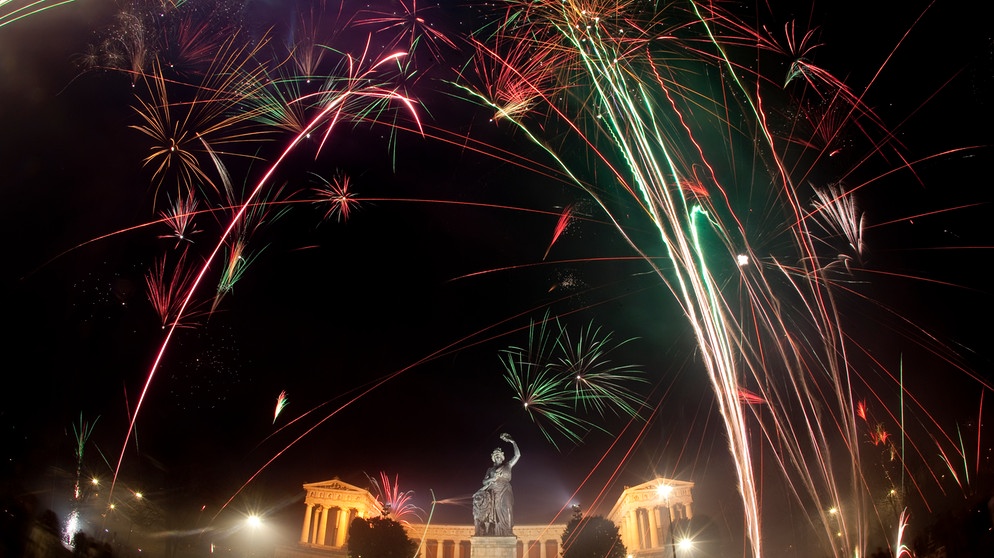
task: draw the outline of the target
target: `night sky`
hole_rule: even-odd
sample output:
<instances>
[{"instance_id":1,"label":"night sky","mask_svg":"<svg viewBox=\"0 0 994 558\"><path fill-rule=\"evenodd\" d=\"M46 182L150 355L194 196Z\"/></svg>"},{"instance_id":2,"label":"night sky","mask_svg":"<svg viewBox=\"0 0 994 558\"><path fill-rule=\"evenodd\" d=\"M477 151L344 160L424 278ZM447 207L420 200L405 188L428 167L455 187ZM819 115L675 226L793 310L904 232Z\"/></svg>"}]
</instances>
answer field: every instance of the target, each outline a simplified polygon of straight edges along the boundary
<instances>
[{"instance_id":1,"label":"night sky","mask_svg":"<svg viewBox=\"0 0 994 558\"><path fill-rule=\"evenodd\" d=\"M546 522L573 501L606 514L622 489L660 475L695 482L697 513L715 518L731 539L741 535L742 521L731 460L695 340L671 294L586 196L550 168L544 152L509 123L490 121L494 111L465 100L449 84L470 57L462 38L499 20L505 12L488 4L419 5L460 51L440 43L437 57L422 45L413 61L424 68L404 79L424 124L464 143L411 133L408 114L397 110L377 125L342 123L319 151L315 138L300 144L272 181L293 203L273 205L251 240L254 260L210 314L217 274L200 287L205 304L174 334L145 396L117 478L116 497L138 489L179 518L210 515L219 524L252 507L278 516L289 541L299 536L303 484L337 477L356 485L385 471L427 511L434 497L459 503L436 506L434 522L471 523L468 498L477 488L502 431L514 435L524 454L514 473L518 523ZM134 410L166 333L147 296L145 275L164 255L175 263L181 244L197 262L217 243L220 221L203 214L189 240L178 241L158 219L171 183L157 184L154 164L142 165L152 141L133 127L141 124L136 97L149 94L141 78L105 64L86 68L84 54L110 48L129 5L148 9L147 3L78 1L17 21L2 19L23 1L0 5L0 166L4 169L0 232L7 243L2 276L6 394L0 409L5 493L34 493L43 506L65 514L76 466L74 431L81 421L94 427L83 456L84 473L111 481ZM818 37L812 59L851 86L894 134L896 149L866 165L870 149L853 138L825 166L856 184L866 219L866 258L839 298L840 314L865 375L880 378L903 362L906 391L932 413L914 421L986 446L966 453L990 465L990 434L977 416L990 417L991 353L991 126L994 122L994 46L991 25L951 2L909 2L898 13L848 0L759 18L775 33L792 19ZM554 446L525 413L505 379L500 350L528 343L528 324L549 310L574 332L592 322L624 343L610 360L642 369L646 422L608 414L578 445L556 434ZM320 2L189 2L168 17L211 22L206 31L256 44L270 31L273 52L301 37ZM291 137L284 131L221 152L236 190L250 190ZM932 512L957 505L992 485L988 466L966 492L947 479L924 431L919 440L939 478L925 489ZM399 29L343 24L349 17L327 15L325 36L337 48L357 53L370 32L375 54ZM329 206L308 201L321 180L347 174L359 202L347 220L325 218ZM757 465L770 502L790 498L769 457ZM149 28L150 51L169 61L171 54L166 23ZM573 203L580 216L549 249L560 213ZM175 84L203 79L193 66L172 68ZM774 229L755 249L774 251L784 235ZM766 12L765 7L735 6L749 22ZM277 396L285 390L289 403L274 421ZM792 505L770 505L770 524ZM895 393L873 393L896 410ZM588 157L570 150L567 160L580 166ZM470 145L488 145L491 153L475 153ZM173 102L190 91L175 85ZM922 161L909 173L901 160ZM791 537L777 531L774 544Z\"/></svg>"}]
</instances>

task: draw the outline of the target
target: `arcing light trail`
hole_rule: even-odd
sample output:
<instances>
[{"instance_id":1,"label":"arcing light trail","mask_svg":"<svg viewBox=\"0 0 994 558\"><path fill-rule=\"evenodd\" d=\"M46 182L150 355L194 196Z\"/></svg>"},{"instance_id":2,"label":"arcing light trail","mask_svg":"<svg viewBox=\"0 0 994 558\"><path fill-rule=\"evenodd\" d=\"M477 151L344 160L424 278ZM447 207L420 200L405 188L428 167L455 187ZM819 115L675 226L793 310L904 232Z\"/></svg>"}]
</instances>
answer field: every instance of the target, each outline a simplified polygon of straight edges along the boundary
<instances>
[{"instance_id":1,"label":"arcing light trail","mask_svg":"<svg viewBox=\"0 0 994 558\"><path fill-rule=\"evenodd\" d=\"M328 98L324 106L305 128L292 139L259 180L233 216L196 276L190 283L187 294L177 309L175 319L169 327L146 378L128 426L127 432L114 471L114 475L108 495L108 501L112 496L128 444L144 400L171 340L194 295L229 236L234 231L250 208L254 199L258 196L283 161L310 132L322 125L328 125L321 146L337 123L348 117L346 103L357 97L380 101L385 99L399 102L411 109L413 118L417 121L417 115L413 108L413 101L397 92L375 85L366 85L365 80L369 78L382 66L403 57L406 53L398 52L389 54L377 60L367 69L352 66L354 72L345 83L349 86L343 91L323 91ZM357 60L362 61L366 55L365 51Z\"/></svg>"},{"instance_id":2,"label":"arcing light trail","mask_svg":"<svg viewBox=\"0 0 994 558\"><path fill-rule=\"evenodd\" d=\"M541 0L537 2L510 2L509 15L491 40L477 39L476 79L465 71L455 86L503 120L513 123L598 203L631 246L641 253L680 303L697 340L715 394L737 470L752 557L762 557L761 499L753 466L755 455L740 394L747 388L768 404L752 410L766 439L796 498L804 505L813 524L823 524L825 546L836 556L865 555L872 502L866 491L855 412L859 374L849 360L854 344L842 326L830 265L823 264L812 222L844 234L856 259L861 255L863 226L854 207L841 205L856 189L833 184L812 211L803 209L802 189L843 126L852 125L872 146L844 178L896 140L871 110L844 83L802 58L811 35L784 52L772 42L759 42L761 51L799 56L785 81L814 92L826 103L825 114L841 115L812 157L789 160L790 136L783 145L772 131L764 84L771 82L750 64L737 64L725 45L756 45L757 34L715 7L690 3L687 14L667 5L649 21L635 21L637 10L632 3ZM755 250L748 216L738 210L735 149L753 145L755 167L769 169L768 186L788 217L779 225L789 238L793 253L763 259ZM582 166L566 160L569 144L557 150L539 136L558 133L587 148L588 157L607 170L608 180L582 180ZM742 302L731 300L720 287L717 269L736 269ZM645 216L657 231L655 240L634 235L622 215ZM692 89L690 65L696 63L697 75L717 75L719 93ZM693 46L684 45L677 33L653 34L656 21L681 21L687 25L670 25L684 34L697 31ZM835 517L841 541L823 511L843 500L850 508L844 517ZM667 65L665 48L698 55L700 59ZM672 267L664 271L648 256L662 249ZM556 68L528 64L555 51ZM714 149L713 134L724 126L723 151ZM878 177L915 166L898 153L900 166ZM732 267L728 262L740 253L751 265ZM612 181L626 204L611 200ZM513 92L494 89L499 83L514 84ZM800 140L808 151L816 143ZM542 114L540 126L529 123ZM836 465L835 451L845 456ZM727 104L733 98L742 110Z\"/></svg>"},{"instance_id":3,"label":"arcing light trail","mask_svg":"<svg viewBox=\"0 0 994 558\"><path fill-rule=\"evenodd\" d=\"M732 347L710 277L701 257L689 240L689 229L694 231L697 209L688 210L685 199L673 197L669 179L664 169L668 167L677 176L652 116L652 107L647 105L648 116L643 116L636 100L631 97L623 72L627 69L609 54L601 36L599 13L569 13L574 6L565 3L563 9L550 3L536 8L548 12L537 16L550 18L544 23L560 31L586 71L599 102L600 116L618 131L609 134L632 173L635 184L624 188L630 193L641 192L639 206L657 224L661 240L674 264L675 284L658 270L659 274L681 301L701 346L727 428L739 472L739 483L748 517L750 539L755 557L761 555L758 516L758 505L742 409L738 402L738 380ZM504 113L505 117L527 130L513 115ZM637 245L618 224L619 229L637 250ZM576 29L591 31L578 35ZM499 65L505 63L501 57L496 56ZM592 141L584 138L584 144L593 145ZM484 96L466 88L478 97ZM662 153L657 152L656 147L662 147Z\"/></svg>"},{"instance_id":4,"label":"arcing light trail","mask_svg":"<svg viewBox=\"0 0 994 558\"><path fill-rule=\"evenodd\" d=\"M11 24L28 17L39 14L54 8L74 2L76 0L37 0L26 2L22 0L0 0L0 28Z\"/></svg>"},{"instance_id":5,"label":"arcing light trail","mask_svg":"<svg viewBox=\"0 0 994 558\"><path fill-rule=\"evenodd\" d=\"M391 381L397 377L433 360L527 329L529 326L512 327L505 331L491 332L499 327L541 309L535 307L505 318L447 344L440 348L401 368L386 374L348 393L348 399L336 408L318 418L301 433L277 451L240 486L217 511L215 518L250 484L265 470L291 448L340 412ZM638 403L635 399L642 400L629 392L619 397L611 395L604 403L626 412L625 406ZM330 400L317 405L288 421L279 431L283 430L301 421L325 407L331 404ZM551 416L553 423L557 421L572 424L577 423L568 416ZM560 318L581 311L577 309L569 312L559 313ZM636 420L635 413L630 413L630 419L626 429Z\"/></svg>"},{"instance_id":6,"label":"arcing light trail","mask_svg":"<svg viewBox=\"0 0 994 558\"><path fill-rule=\"evenodd\" d=\"M893 420L881 396L849 359L858 353L885 371L901 395L900 429L904 440L905 385L841 326L840 295L866 296L838 280L839 273L859 273L865 227L852 195L878 179L913 168L930 157L909 161L896 150L901 165L854 187L839 181L813 184L816 166L833 159L833 143L848 125L872 145L843 179L897 141L849 87L809 61L812 33L796 42L792 25L786 28L788 49L711 4L669 4L639 21L649 8L628 1L509 0L504 22L489 40L482 31L470 37L475 74L464 69L453 79L439 80L485 106L494 126L512 125L554 161L547 164L448 130L421 127L413 98L371 76L382 65L411 60L409 53L355 58L318 93L302 92L303 79L245 65L261 48L241 50L229 39L208 67L226 69L201 84L183 119L174 119L167 96L167 81L158 62L150 72L149 101L139 98L137 130L157 143L146 160L157 183L167 171L178 176L182 191L157 222L172 225L177 248L190 238L192 214L223 212L221 237L198 272L166 274L165 259L147 280L166 335L145 380L114 473L115 482L141 408L175 330L197 313L194 295L230 238L244 251L240 228L257 219L254 209L303 202L329 205L325 218L347 220L358 202L382 200L502 208L560 217L551 239L540 240L546 255L574 219L595 220L567 209L555 212L459 201L355 197L347 178L328 181L313 200L266 200L263 192L279 167L304 138L320 133L320 153L339 122L374 121L380 103L400 103L414 116L415 126L392 122L390 132L406 131L517 166L555 183L582 189L605 211L599 222L611 224L678 301L699 346L734 458L753 558L763 555L762 491L752 467L766 443L810 522L824 529L823 540L835 556L865 555L867 522L872 520L857 417L866 419L854 393L868 389ZM193 181L214 185L194 153L210 156L227 190L230 185L219 147L259 138L241 127L251 122L293 136L243 200L228 192L223 209L198 210L191 197ZM370 11L350 23L395 29L410 46L431 42L433 59L455 43L421 20L416 3L403 4L402 16ZM772 98L788 87L816 97L822 105L798 104L786 138L774 132ZM933 441L953 476L968 467L965 443L945 435L934 416L926 415L940 434ZM786 76L761 76L758 61L735 62L736 49L788 58ZM415 365L476 343L489 326L370 384L347 405ZM326 49L312 40L308 53L294 47L290 55L309 80ZM767 256L755 215L776 216L777 252ZM827 518L822 511L843 501L853 506L851 516ZM799 120L813 128L811 138L794 135ZM336 409L292 442L291 446L337 413ZM835 546L835 521L841 521L842 548ZM810 210L801 199L813 192L818 199ZM870 430L882 442L888 429ZM463 279L497 271L486 270L457 277ZM749 437L750 414L759 428ZM907 393L909 407L924 405ZM146 74L126 67L133 80ZM927 453L910 439L912 452ZM901 473L908 469L902 450Z\"/></svg>"}]
</instances>

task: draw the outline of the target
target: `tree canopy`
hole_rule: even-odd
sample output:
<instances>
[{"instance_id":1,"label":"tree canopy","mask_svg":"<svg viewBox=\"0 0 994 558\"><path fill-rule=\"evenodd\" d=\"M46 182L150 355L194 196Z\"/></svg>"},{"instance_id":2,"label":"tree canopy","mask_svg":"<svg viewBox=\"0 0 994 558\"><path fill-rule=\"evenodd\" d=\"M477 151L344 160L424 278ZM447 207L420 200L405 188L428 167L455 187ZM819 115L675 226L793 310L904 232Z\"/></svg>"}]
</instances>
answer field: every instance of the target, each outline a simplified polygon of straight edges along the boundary
<instances>
[{"instance_id":1,"label":"tree canopy","mask_svg":"<svg viewBox=\"0 0 994 558\"><path fill-rule=\"evenodd\" d=\"M601 516L584 517L576 514L568 523L562 535L562 552L563 558L623 558L627 557L627 551L622 542L618 527L611 521Z\"/></svg>"},{"instance_id":2,"label":"tree canopy","mask_svg":"<svg viewBox=\"0 0 994 558\"><path fill-rule=\"evenodd\" d=\"M375 518L355 518L350 525L347 545L349 558L414 558L417 548L417 543L410 538L402 525L396 521L385 517Z\"/></svg>"}]
</instances>

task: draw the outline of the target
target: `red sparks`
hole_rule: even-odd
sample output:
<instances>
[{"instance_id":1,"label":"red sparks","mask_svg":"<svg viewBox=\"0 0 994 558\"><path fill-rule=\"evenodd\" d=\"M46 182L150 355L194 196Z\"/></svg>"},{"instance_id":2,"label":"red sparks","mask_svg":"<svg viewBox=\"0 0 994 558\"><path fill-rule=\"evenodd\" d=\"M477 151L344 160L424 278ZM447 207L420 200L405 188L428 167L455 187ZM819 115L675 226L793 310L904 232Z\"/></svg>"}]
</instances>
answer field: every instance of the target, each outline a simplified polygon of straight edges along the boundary
<instances>
[{"instance_id":1,"label":"red sparks","mask_svg":"<svg viewBox=\"0 0 994 558\"><path fill-rule=\"evenodd\" d=\"M171 324L179 325L180 310L184 301L189 295L196 271L186 265L186 253L185 249L181 254L178 261L171 270L167 269L166 257L156 261L145 277L148 298L159 317L162 327L165 328Z\"/></svg>"},{"instance_id":2,"label":"red sparks","mask_svg":"<svg viewBox=\"0 0 994 558\"><path fill-rule=\"evenodd\" d=\"M748 405L762 404L766 404L768 402L758 395L747 390L745 388L739 387L738 390L738 400Z\"/></svg>"},{"instance_id":3,"label":"red sparks","mask_svg":"<svg viewBox=\"0 0 994 558\"><path fill-rule=\"evenodd\" d=\"M683 189L688 192L699 198L707 198L709 195L707 190L700 181L696 180L681 180L680 182Z\"/></svg>"},{"instance_id":4,"label":"red sparks","mask_svg":"<svg viewBox=\"0 0 994 558\"><path fill-rule=\"evenodd\" d=\"M345 175L338 175L330 181L325 181L323 186L315 188L314 191L317 196L317 203L329 205L323 219L334 217L340 222L347 221L351 214L353 209L358 207L359 202L354 192L350 191L351 183L350 178Z\"/></svg>"},{"instance_id":5,"label":"red sparks","mask_svg":"<svg viewBox=\"0 0 994 558\"><path fill-rule=\"evenodd\" d=\"M441 58L441 44L453 50L459 50L455 42L422 17L426 9L419 8L416 0L398 0L397 4L400 8L383 10L366 10L367 15L354 20L354 25L372 25L379 26L378 31L392 31L398 33L387 45L388 49L400 47L401 43L405 43L409 53L413 52L422 42L436 60Z\"/></svg>"},{"instance_id":6,"label":"red sparks","mask_svg":"<svg viewBox=\"0 0 994 558\"><path fill-rule=\"evenodd\" d=\"M566 230L573 219L573 210L574 206L572 204L565 207L554 230L554 233L551 241L542 259L545 260L551 250L552 247Z\"/></svg>"}]
</instances>

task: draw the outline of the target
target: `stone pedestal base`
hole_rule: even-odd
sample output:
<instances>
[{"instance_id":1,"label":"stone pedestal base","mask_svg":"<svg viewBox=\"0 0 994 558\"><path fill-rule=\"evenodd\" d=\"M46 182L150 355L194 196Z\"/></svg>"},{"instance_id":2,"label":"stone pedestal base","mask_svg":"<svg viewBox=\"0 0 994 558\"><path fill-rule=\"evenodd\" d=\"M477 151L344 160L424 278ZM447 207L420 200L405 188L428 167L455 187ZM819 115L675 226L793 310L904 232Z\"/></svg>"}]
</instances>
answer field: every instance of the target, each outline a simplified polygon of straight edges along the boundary
<instances>
[{"instance_id":1,"label":"stone pedestal base","mask_svg":"<svg viewBox=\"0 0 994 558\"><path fill-rule=\"evenodd\" d=\"M516 558L517 541L517 537L513 536L505 537L479 536L473 536L471 539L471 558Z\"/></svg>"}]
</instances>

